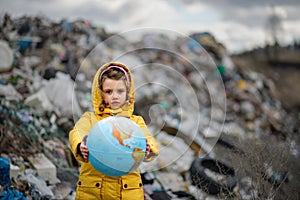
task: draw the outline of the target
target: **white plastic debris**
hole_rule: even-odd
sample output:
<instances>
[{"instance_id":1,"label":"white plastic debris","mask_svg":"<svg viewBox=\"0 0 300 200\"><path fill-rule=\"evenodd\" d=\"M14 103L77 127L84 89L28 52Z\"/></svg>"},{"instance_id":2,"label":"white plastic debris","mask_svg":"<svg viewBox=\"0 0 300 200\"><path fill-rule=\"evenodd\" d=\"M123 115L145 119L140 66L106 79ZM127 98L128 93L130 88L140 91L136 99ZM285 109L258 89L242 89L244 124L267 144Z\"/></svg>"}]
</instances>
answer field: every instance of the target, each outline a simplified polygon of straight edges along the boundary
<instances>
[{"instance_id":1,"label":"white plastic debris","mask_svg":"<svg viewBox=\"0 0 300 200\"><path fill-rule=\"evenodd\" d=\"M2 40L0 40L0 72L6 72L10 70L12 66L13 62L13 52L6 42Z\"/></svg>"},{"instance_id":2,"label":"white plastic debris","mask_svg":"<svg viewBox=\"0 0 300 200\"><path fill-rule=\"evenodd\" d=\"M57 178L57 170L55 166L44 154L40 153L29 157L28 158L28 159L35 169L36 169L38 177L42 178L48 181L49 181L50 184L54 184L59 182L59 180Z\"/></svg>"},{"instance_id":3,"label":"white plastic debris","mask_svg":"<svg viewBox=\"0 0 300 200\"><path fill-rule=\"evenodd\" d=\"M4 97L8 100L22 100L22 95L10 84L6 85L0 85L0 95L6 96Z\"/></svg>"},{"instance_id":4,"label":"white plastic debris","mask_svg":"<svg viewBox=\"0 0 300 200\"><path fill-rule=\"evenodd\" d=\"M38 113L43 113L45 111L49 111L53 110L53 107L51 103L48 98L44 89L40 89L38 92L26 98L25 103L27 105L32 106L36 108Z\"/></svg>"},{"instance_id":5,"label":"white plastic debris","mask_svg":"<svg viewBox=\"0 0 300 200\"><path fill-rule=\"evenodd\" d=\"M50 79L49 81L45 81L44 86L45 91L47 96L54 106L58 108L64 113L71 115L73 115L73 114L78 116L82 114L82 112L76 98L74 94L75 90L75 84L68 74L60 73L62 72L57 72L56 74L56 78L54 79Z\"/></svg>"}]
</instances>

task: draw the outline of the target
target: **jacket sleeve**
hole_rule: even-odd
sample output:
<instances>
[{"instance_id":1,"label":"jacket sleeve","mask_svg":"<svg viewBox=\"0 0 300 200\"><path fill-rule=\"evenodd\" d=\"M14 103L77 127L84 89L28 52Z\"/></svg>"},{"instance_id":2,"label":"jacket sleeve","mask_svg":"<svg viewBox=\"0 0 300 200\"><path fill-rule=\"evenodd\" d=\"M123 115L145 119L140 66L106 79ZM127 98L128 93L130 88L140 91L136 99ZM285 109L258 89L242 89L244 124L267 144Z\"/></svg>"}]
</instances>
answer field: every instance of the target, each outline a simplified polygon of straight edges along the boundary
<instances>
[{"instance_id":1,"label":"jacket sleeve","mask_svg":"<svg viewBox=\"0 0 300 200\"><path fill-rule=\"evenodd\" d=\"M72 151L76 159L84 162L84 160L80 153L77 150L78 145L82 142L82 138L89 133L89 132L91 128L91 118L90 113L86 112L87 113L84 113L76 123L74 127L69 133L69 141L71 148Z\"/></svg>"},{"instance_id":2,"label":"jacket sleeve","mask_svg":"<svg viewBox=\"0 0 300 200\"><path fill-rule=\"evenodd\" d=\"M147 142L150 146L150 154L146 157L144 161L147 162L149 162L156 158L158 156L160 149L159 145L156 140L149 131L144 120L141 116L137 116L137 120L136 122L140 127L142 129L147 140Z\"/></svg>"}]
</instances>

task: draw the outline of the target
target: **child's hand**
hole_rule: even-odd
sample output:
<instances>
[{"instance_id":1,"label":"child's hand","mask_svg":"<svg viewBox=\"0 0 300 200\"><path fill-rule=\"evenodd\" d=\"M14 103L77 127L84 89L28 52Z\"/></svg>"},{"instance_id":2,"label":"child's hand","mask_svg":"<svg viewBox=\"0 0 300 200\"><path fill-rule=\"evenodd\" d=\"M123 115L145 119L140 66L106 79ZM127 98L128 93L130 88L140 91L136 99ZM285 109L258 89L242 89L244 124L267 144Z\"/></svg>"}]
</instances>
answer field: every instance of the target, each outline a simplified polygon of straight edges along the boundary
<instances>
[{"instance_id":1,"label":"child's hand","mask_svg":"<svg viewBox=\"0 0 300 200\"><path fill-rule=\"evenodd\" d=\"M147 158L150 153L150 146L147 140L146 141L146 149L145 156L144 160Z\"/></svg>"},{"instance_id":2,"label":"child's hand","mask_svg":"<svg viewBox=\"0 0 300 200\"><path fill-rule=\"evenodd\" d=\"M87 136L88 135L84 136L80 145L80 151L82 156L87 163L88 160L88 149L86 145L86 142Z\"/></svg>"}]
</instances>

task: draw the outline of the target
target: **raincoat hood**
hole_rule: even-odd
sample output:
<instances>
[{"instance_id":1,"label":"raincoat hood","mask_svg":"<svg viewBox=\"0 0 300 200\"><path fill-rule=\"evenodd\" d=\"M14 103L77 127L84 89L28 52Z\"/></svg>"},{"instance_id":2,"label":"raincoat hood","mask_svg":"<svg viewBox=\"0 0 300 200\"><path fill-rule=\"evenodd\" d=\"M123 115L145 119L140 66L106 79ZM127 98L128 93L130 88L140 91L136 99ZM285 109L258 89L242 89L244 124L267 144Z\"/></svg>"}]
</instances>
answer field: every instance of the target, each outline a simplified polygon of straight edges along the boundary
<instances>
[{"instance_id":1,"label":"raincoat hood","mask_svg":"<svg viewBox=\"0 0 300 200\"><path fill-rule=\"evenodd\" d=\"M133 113L134 109L134 84L131 73L128 67L123 64L116 62L110 62L101 66L97 71L95 75L93 80L92 91L92 100L94 111L96 115L99 119L103 116L107 115L108 116L113 115L117 115L126 117L130 117ZM102 72L109 66L117 66L122 68L127 72L129 80L129 88L130 86L128 97L128 103L127 103L122 107L118 109L114 110L109 108L106 108L102 111L99 110L100 105L103 101L102 95L101 94L102 92L99 85L98 79Z\"/></svg>"}]
</instances>

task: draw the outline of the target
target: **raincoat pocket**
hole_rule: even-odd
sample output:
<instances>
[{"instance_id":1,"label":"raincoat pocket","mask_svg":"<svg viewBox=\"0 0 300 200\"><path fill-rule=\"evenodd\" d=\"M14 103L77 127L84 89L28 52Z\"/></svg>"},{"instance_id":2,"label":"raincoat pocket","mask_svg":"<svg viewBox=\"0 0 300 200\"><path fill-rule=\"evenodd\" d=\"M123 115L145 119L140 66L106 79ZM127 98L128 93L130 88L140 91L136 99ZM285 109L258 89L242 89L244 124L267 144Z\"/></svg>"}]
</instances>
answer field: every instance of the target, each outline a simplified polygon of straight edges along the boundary
<instances>
[{"instance_id":1,"label":"raincoat pocket","mask_svg":"<svg viewBox=\"0 0 300 200\"><path fill-rule=\"evenodd\" d=\"M122 199L127 200L127 199L129 200L133 198L134 196L137 200L141 199L143 200L144 198L143 187L141 178L139 176L133 177L128 177L124 176L126 177L122 177L122 189L121 193Z\"/></svg>"},{"instance_id":2,"label":"raincoat pocket","mask_svg":"<svg viewBox=\"0 0 300 200\"><path fill-rule=\"evenodd\" d=\"M101 196L102 179L100 178L96 180L91 180L87 178L83 179L79 179L77 183L76 199L102 199Z\"/></svg>"}]
</instances>

